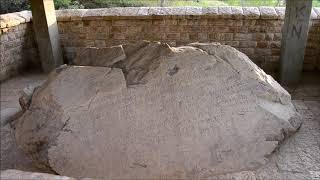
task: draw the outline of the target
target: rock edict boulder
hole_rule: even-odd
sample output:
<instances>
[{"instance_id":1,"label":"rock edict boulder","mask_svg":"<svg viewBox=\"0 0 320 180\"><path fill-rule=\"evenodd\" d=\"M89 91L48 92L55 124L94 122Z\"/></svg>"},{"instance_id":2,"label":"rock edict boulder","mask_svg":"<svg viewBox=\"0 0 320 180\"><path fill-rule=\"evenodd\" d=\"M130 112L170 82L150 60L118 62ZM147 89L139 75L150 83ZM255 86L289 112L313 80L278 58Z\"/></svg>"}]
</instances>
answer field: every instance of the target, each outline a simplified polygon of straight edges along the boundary
<instances>
[{"instance_id":1,"label":"rock edict boulder","mask_svg":"<svg viewBox=\"0 0 320 180\"><path fill-rule=\"evenodd\" d=\"M91 59L82 61L80 56L75 61L79 66L62 66L51 73L46 83L34 91L31 104L25 113L15 124L17 143L40 164L62 175L73 177L112 178L132 179L137 178L204 178L219 174L255 169L264 164L286 135L295 132L299 124L290 96L272 77L266 74L245 55L232 47L218 44L205 44L197 43L181 47L172 47L161 43L141 42L137 44L124 45L120 47L124 54L112 52L107 52L105 48L98 53L115 54L116 60L107 57L101 62L96 62L93 54L90 49L86 51L91 56L82 56Z\"/></svg>"}]
</instances>

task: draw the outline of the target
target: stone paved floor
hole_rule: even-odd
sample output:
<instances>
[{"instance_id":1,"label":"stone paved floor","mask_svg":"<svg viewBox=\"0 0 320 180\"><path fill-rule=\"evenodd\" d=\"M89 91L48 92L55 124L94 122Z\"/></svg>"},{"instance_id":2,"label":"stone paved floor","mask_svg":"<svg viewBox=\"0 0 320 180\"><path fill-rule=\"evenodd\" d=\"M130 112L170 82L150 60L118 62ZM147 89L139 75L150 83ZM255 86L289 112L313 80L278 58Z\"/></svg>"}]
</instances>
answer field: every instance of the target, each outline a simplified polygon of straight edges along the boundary
<instances>
[{"instance_id":1,"label":"stone paved floor","mask_svg":"<svg viewBox=\"0 0 320 180\"><path fill-rule=\"evenodd\" d=\"M0 113L1 127L1 151L0 166L1 170L6 169L18 169L28 171L36 171L38 170L32 163L17 147L14 140L12 130L10 123L17 115L21 110L18 100L20 95L19 96L21 90L29 85L35 85L39 84L45 80L46 76L42 74L38 73L33 73L31 74L24 74L1 83Z\"/></svg>"},{"instance_id":2,"label":"stone paved floor","mask_svg":"<svg viewBox=\"0 0 320 180\"><path fill-rule=\"evenodd\" d=\"M253 180L257 179L266 180L320 180L320 74L310 73L312 74L304 74L302 82L297 87L291 88L286 88L290 93L292 95L293 103L297 110L301 115L303 119L302 124L299 131L284 141L281 145L272 155L269 162L265 165L257 170L253 171L246 171L213 177L210 179L216 179L249 180Z\"/></svg>"},{"instance_id":3,"label":"stone paved floor","mask_svg":"<svg viewBox=\"0 0 320 180\"><path fill-rule=\"evenodd\" d=\"M320 112L320 101L298 100L294 100L293 102L296 108L303 118L303 122L298 132L293 135L284 142L282 144L278 151L275 152L272 157L270 162L268 164L257 171L257 177L264 179L268 178L271 179L299 179L320 180Z\"/></svg>"},{"instance_id":4,"label":"stone paved floor","mask_svg":"<svg viewBox=\"0 0 320 180\"><path fill-rule=\"evenodd\" d=\"M268 164L255 171L248 171L212 177L208 179L253 179L267 179L302 180L306 179L315 180L320 180L320 74L306 74L302 82L299 86L288 90L292 95L293 102L298 111L303 116L303 122L299 131L283 142L280 148L273 153ZM1 162L1 170L6 169L16 169L28 171L39 171L25 155L19 150L15 144L10 123L12 119L8 119L3 122L3 119L13 115L20 110L18 102L19 91L30 84L33 85L38 84L44 81L45 76L41 74L28 74L22 76L16 77L1 84Z\"/></svg>"},{"instance_id":5,"label":"stone paved floor","mask_svg":"<svg viewBox=\"0 0 320 180\"><path fill-rule=\"evenodd\" d=\"M24 88L30 85L34 86L39 84L45 80L46 76L40 73L27 73L29 74L24 74L13 78L1 83L1 91L0 95L1 95L0 101L1 113L1 124L6 124L10 116L14 116L16 113L21 111L21 109L18 100L20 95L20 91Z\"/></svg>"}]
</instances>

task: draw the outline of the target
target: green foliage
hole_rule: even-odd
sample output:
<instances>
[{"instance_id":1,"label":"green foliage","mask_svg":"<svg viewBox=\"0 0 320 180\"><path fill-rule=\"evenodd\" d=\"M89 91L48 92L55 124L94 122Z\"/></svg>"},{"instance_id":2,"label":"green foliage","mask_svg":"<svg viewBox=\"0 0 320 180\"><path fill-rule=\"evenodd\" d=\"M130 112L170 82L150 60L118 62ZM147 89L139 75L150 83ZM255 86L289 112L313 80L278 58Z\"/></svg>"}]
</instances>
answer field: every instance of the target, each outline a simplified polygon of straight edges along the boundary
<instances>
[{"instance_id":1,"label":"green foliage","mask_svg":"<svg viewBox=\"0 0 320 180\"><path fill-rule=\"evenodd\" d=\"M255 7L262 6L285 6L285 1L287 0L165 0L164 6L172 7L181 6L195 6L200 7L221 6L251 6ZM160 1L162 0L76 0L86 8L96 8L119 7L140 7L145 6L149 7L156 6L160 6ZM320 0L313 0L313 6L319 7L320 5Z\"/></svg>"},{"instance_id":2,"label":"green foliage","mask_svg":"<svg viewBox=\"0 0 320 180\"><path fill-rule=\"evenodd\" d=\"M152 6L156 6L160 3L159 2L158 0L77 0L86 8L99 8L118 7L140 7L145 6L149 7Z\"/></svg>"},{"instance_id":3,"label":"green foliage","mask_svg":"<svg viewBox=\"0 0 320 180\"><path fill-rule=\"evenodd\" d=\"M29 9L29 6L27 0L0 0L1 1L0 4L0 14L3 14L13 12Z\"/></svg>"},{"instance_id":4,"label":"green foliage","mask_svg":"<svg viewBox=\"0 0 320 180\"><path fill-rule=\"evenodd\" d=\"M96 8L121 7L140 7L144 6L149 7L156 6L160 6L161 0L54 0L56 10L57 9L63 9ZM289 0L164 0L164 6L172 7L183 6L195 6L199 7L222 6L285 6L285 1ZM0 13L1 14L13 12L30 9L29 5L28 0L1 0ZM313 7L320 7L320 0L313 0Z\"/></svg>"},{"instance_id":5,"label":"green foliage","mask_svg":"<svg viewBox=\"0 0 320 180\"><path fill-rule=\"evenodd\" d=\"M285 2L289 0L219 0L226 3L230 6L250 6L254 7L265 6L274 6L272 7L279 6L285 6ZM313 0L313 6L315 7L319 7L320 5L320 0Z\"/></svg>"},{"instance_id":6,"label":"green foliage","mask_svg":"<svg viewBox=\"0 0 320 180\"><path fill-rule=\"evenodd\" d=\"M283 2L286 2L283 0L221 0L227 3L228 5L233 6L254 6L252 7L261 6L280 6L284 4Z\"/></svg>"},{"instance_id":7,"label":"green foliage","mask_svg":"<svg viewBox=\"0 0 320 180\"><path fill-rule=\"evenodd\" d=\"M67 7L71 4L71 0L54 0L55 7L56 9L69 8Z\"/></svg>"},{"instance_id":8,"label":"green foliage","mask_svg":"<svg viewBox=\"0 0 320 180\"><path fill-rule=\"evenodd\" d=\"M320 0L313 0L313 6L316 7L320 7Z\"/></svg>"},{"instance_id":9,"label":"green foliage","mask_svg":"<svg viewBox=\"0 0 320 180\"><path fill-rule=\"evenodd\" d=\"M190 6L203 7L220 6L228 6L228 4L222 1L216 0L191 0L187 1L185 0L173 1L167 0L167 3L165 5L170 7L173 6Z\"/></svg>"},{"instance_id":10,"label":"green foliage","mask_svg":"<svg viewBox=\"0 0 320 180\"><path fill-rule=\"evenodd\" d=\"M78 1L74 0L54 0L55 8L58 9L77 9L84 8Z\"/></svg>"}]
</instances>

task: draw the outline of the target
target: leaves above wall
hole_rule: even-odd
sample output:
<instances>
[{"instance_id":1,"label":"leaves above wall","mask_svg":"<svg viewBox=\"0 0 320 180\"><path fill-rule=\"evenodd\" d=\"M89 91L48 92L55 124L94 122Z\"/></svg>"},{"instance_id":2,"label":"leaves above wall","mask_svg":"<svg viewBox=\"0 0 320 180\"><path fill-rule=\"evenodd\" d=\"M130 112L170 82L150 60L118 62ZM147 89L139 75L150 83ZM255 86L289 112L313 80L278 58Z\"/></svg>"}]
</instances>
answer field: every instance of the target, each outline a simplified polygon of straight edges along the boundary
<instances>
[{"instance_id":1,"label":"leaves above wall","mask_svg":"<svg viewBox=\"0 0 320 180\"><path fill-rule=\"evenodd\" d=\"M145 6L148 7L163 6L167 7L186 6L208 7L215 6L276 6L285 6L286 0L53 0L55 5L55 9L84 9L102 8L115 7L141 7ZM1 0L0 14L2 14L19 11L23 10L30 9L29 0ZM320 7L320 0L313 0L313 6Z\"/></svg>"}]
</instances>

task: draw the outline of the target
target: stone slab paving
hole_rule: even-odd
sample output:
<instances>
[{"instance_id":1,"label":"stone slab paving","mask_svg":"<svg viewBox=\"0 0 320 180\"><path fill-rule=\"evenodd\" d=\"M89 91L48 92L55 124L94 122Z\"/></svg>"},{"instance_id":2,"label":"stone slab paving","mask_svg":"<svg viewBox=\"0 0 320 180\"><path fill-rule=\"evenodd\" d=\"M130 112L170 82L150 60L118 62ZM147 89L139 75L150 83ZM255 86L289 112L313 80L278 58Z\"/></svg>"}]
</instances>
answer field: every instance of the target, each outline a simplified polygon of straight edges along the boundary
<instances>
[{"instance_id":1,"label":"stone slab paving","mask_svg":"<svg viewBox=\"0 0 320 180\"><path fill-rule=\"evenodd\" d=\"M298 111L303 116L303 123L298 132L283 142L282 141L282 146L271 155L270 162L257 170L247 171L207 178L210 179L288 179L292 180L295 179L299 180L305 179L316 180L320 180L320 83L319 74L312 74L305 76L303 82L297 87L289 90L294 100L293 102ZM10 123L1 124L1 170L6 169L16 169L28 171L40 171L32 163L17 147L14 140ZM41 74L31 74L27 75L16 77L5 82L1 83L1 112L7 108L20 108L18 103L19 91L31 84L38 84L44 81L45 76Z\"/></svg>"},{"instance_id":2,"label":"stone slab paving","mask_svg":"<svg viewBox=\"0 0 320 180\"><path fill-rule=\"evenodd\" d=\"M320 110L320 101L298 100L294 100L294 104L298 111L303 117L303 123L298 132L288 139L282 143L282 146L275 152L271 158L271 160L268 164L257 171L257 177L264 179L302 179L319 180L320 178Z\"/></svg>"},{"instance_id":3,"label":"stone slab paving","mask_svg":"<svg viewBox=\"0 0 320 180\"><path fill-rule=\"evenodd\" d=\"M0 97L1 117L1 124L6 124L8 120L9 121L10 117L21 111L20 105L18 100L20 95L20 91L24 88L30 85L33 86L38 85L45 80L46 76L42 74L38 73L34 73L32 74L28 73L20 76L18 76L3 82L0 84L1 88L1 93L0 91L1 99Z\"/></svg>"}]
</instances>

